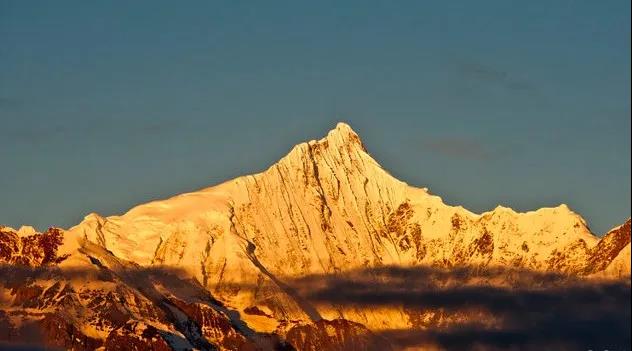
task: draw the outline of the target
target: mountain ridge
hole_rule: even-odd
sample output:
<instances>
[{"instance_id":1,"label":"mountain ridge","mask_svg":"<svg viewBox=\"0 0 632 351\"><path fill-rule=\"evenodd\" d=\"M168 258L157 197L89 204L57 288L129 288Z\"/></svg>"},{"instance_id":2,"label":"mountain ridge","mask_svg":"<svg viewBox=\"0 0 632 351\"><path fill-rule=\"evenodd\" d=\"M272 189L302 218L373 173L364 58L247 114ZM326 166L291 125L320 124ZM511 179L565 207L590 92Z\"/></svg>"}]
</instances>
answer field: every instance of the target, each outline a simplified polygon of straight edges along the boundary
<instances>
[{"instance_id":1,"label":"mountain ridge","mask_svg":"<svg viewBox=\"0 0 632 351\"><path fill-rule=\"evenodd\" d=\"M137 207L149 205L153 203L160 203L175 198L208 191L228 183L241 179L264 173L269 171L279 164L294 158L302 152L308 152L309 149L304 148L321 143L328 143L331 139L336 138L342 140L343 144L354 145L358 146L371 160L374 163L387 174L395 179L389 172L381 167L378 162L371 157L359 136L346 122L338 122L335 128L329 131L326 136L320 139L314 139L296 144L287 154L261 172L241 176L218 183L218 184L179 194L163 199L155 199L132 207L128 212L134 211ZM552 206L547 206L525 211L517 211L511 207L499 204L494 208L478 213L471 210L458 204L451 205L444 202L443 198L436 194L432 194L428 188L412 186L438 198L440 201L448 206L459 208L473 215L478 216L492 215L497 212L509 212L515 214L528 214L534 212L544 211L556 209L561 210L565 210L578 215L586 225L586 220L580 215L574 212L568 204L562 203ZM102 217L97 213L91 212L83 218L93 216ZM406 181L396 180L406 185L411 186ZM110 217L121 216L119 215L114 215Z\"/></svg>"},{"instance_id":2,"label":"mountain ridge","mask_svg":"<svg viewBox=\"0 0 632 351\"><path fill-rule=\"evenodd\" d=\"M311 296L323 286L306 287L304 277L321 276L323 281L345 278L352 287L366 280L375 287L399 276L382 278L381 267L396 267L416 274L429 274L417 268L427 266L431 273L427 280L441 289L451 286L451 279L434 281L445 270L457 272L469 284L486 283L501 289L528 284L556 289L564 282L618 280L629 278L630 220L600 238L591 233L585 220L565 204L521 213L502 205L478 215L460 206L450 206L424 188L418 188L394 178L371 157L359 136L346 123L340 123L323 138L298 144L281 159L262 172L229 180L214 186L135 206L122 215L104 217L92 212L69 230L52 229L39 236L31 229L1 229L0 243L5 263L26 262L32 267L52 267L61 271L69 306L75 313L72 324L62 324L62 330L81 330L87 341L78 349L85 349L111 338L143 343L144 335L159 335L169 349L181 344L204 349L276 349L300 345L299 349L340 349L341 345L363 349L373 342L384 345L373 333L453 326L468 318L486 321L489 327L506 322L484 311L457 311L396 305L359 306L357 301L343 305ZM16 296L32 296L52 310L50 323L59 327L57 304L44 297L52 287L49 280L34 280L18 288L5 281L5 289L12 289L6 306L28 306ZM84 270L91 278L78 282L62 274ZM14 314L15 307L2 307L9 312L9 325L27 323ZM97 307L95 320L87 319L79 313L91 304ZM103 296L129 296L119 305L109 306ZM333 332L340 337L332 344L326 342ZM186 288L177 288L172 279ZM413 293L419 287L408 286ZM552 274L556 283L548 282Z\"/></svg>"}]
</instances>

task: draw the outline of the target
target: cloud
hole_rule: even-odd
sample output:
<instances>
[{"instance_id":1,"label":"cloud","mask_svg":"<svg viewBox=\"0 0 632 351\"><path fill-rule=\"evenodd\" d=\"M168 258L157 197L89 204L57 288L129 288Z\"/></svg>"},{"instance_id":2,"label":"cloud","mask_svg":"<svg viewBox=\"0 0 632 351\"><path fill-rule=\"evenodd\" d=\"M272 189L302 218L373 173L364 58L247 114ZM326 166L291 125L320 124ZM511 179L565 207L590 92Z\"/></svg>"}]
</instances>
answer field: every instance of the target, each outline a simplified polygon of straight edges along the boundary
<instances>
[{"instance_id":1,"label":"cloud","mask_svg":"<svg viewBox=\"0 0 632 351\"><path fill-rule=\"evenodd\" d=\"M311 276L296 280L292 284L308 300L317 305L352 306L367 308L401 305L413 321L430 313L439 313L441 322L420 325L418 329L386 331L382 334L402 347L436 344L445 349L471 349L476 346L482 349L591 349L630 349L630 304L631 295L629 282L606 282L588 281L555 273L542 273L528 270L491 268L480 270L475 267L449 270L429 267L383 267L372 269L366 269L338 275Z\"/></svg>"},{"instance_id":2,"label":"cloud","mask_svg":"<svg viewBox=\"0 0 632 351\"><path fill-rule=\"evenodd\" d=\"M474 160L489 160L495 155L487 148L485 144L478 140L472 139L465 137L441 137L443 138L438 138L426 140L423 144L423 147L427 150L452 158Z\"/></svg>"},{"instance_id":3,"label":"cloud","mask_svg":"<svg viewBox=\"0 0 632 351\"><path fill-rule=\"evenodd\" d=\"M591 281L563 274L494 267L454 267L450 269L423 266L411 267L384 266L335 274L311 275L295 279L283 277L284 283L316 308L327 305L345 308L402 307L413 321L416 313L439 312L443 318L452 318L449 323L437 323L405 330L386 330L378 332L378 336L387 338L399 349L431 345L444 350L538 350L546 349L565 350L619 350L630 349L631 294L629 281ZM150 287L157 282L181 300L196 296L203 302L222 307L198 282L183 278L187 274L181 270L156 267L131 269L115 273L118 278L144 291L145 295L158 301L162 295ZM115 276L105 273L99 260L95 259L90 269L62 270L47 267L33 268L0 265L0 282L6 287L23 284L25 279L88 279L113 280ZM234 324L240 323L239 315L225 309ZM257 287L244 285L253 289Z\"/></svg>"},{"instance_id":4,"label":"cloud","mask_svg":"<svg viewBox=\"0 0 632 351\"><path fill-rule=\"evenodd\" d=\"M457 60L455 64L458 73L465 79L496 85L508 90L519 92L527 92L534 93L538 90L533 84L526 80L520 78L506 71L492 67L492 66L471 60Z\"/></svg>"}]
</instances>

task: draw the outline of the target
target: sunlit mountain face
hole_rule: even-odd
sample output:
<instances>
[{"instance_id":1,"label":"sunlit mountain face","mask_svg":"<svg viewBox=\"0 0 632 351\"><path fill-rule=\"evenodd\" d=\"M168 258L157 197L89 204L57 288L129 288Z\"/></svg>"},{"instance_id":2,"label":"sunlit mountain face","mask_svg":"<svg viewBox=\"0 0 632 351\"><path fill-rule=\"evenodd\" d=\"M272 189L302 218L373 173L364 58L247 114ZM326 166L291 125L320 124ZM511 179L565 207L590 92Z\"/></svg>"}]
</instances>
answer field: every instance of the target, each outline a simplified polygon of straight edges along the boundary
<instances>
[{"instance_id":1,"label":"sunlit mountain face","mask_svg":"<svg viewBox=\"0 0 632 351\"><path fill-rule=\"evenodd\" d=\"M481 214L445 204L440 197L394 178L372 158L358 135L346 124L340 123L323 138L299 144L263 173L240 177L215 186L134 207L120 216L103 217L94 212L70 229L51 228L41 234L30 227L0 229L0 348L42 347L75 350L583 350L630 350L630 220L604 234L591 232L583 218L565 205L523 213L502 206Z\"/></svg>"}]
</instances>

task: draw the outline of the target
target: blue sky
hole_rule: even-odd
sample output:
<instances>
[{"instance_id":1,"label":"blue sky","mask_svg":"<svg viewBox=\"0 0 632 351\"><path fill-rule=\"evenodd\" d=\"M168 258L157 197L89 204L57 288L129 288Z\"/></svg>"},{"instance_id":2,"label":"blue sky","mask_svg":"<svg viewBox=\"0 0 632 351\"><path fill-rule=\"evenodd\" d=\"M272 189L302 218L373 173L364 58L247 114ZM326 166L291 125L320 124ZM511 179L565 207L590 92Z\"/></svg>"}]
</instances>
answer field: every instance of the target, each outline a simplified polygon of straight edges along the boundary
<instances>
[{"instance_id":1,"label":"blue sky","mask_svg":"<svg viewBox=\"0 0 632 351\"><path fill-rule=\"evenodd\" d=\"M135 204L215 184L235 176L257 172L279 159L297 142L321 137L340 120L348 122L360 134L372 155L395 176L414 185L427 186L447 202L481 212L501 204L524 210L564 203L583 215L598 234L630 216L630 1L470 1L244 2L95 2L75 1L33 2L3 0L0 9L0 224L70 227L92 210L105 215L121 213Z\"/></svg>"}]
</instances>

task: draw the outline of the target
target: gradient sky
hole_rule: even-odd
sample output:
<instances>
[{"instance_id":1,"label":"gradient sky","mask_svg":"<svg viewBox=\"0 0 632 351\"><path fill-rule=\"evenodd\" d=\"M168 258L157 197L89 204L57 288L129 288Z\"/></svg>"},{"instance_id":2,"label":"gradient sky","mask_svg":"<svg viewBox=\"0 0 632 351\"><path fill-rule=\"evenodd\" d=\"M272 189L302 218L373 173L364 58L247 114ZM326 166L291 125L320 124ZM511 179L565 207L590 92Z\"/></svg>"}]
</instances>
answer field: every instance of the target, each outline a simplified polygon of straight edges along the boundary
<instances>
[{"instance_id":1,"label":"gradient sky","mask_svg":"<svg viewBox=\"0 0 632 351\"><path fill-rule=\"evenodd\" d=\"M370 153L391 173L410 184L425 186L451 204L461 204L478 213L502 204L524 211L564 203L583 215L597 234L617 225L630 215L630 1L360 1L214 2L166 2L0 1L0 224L71 227L92 211L107 215L122 213L135 204L205 187L241 175L261 171L284 155L295 143L321 137L340 120L349 122L362 138Z\"/></svg>"}]
</instances>

